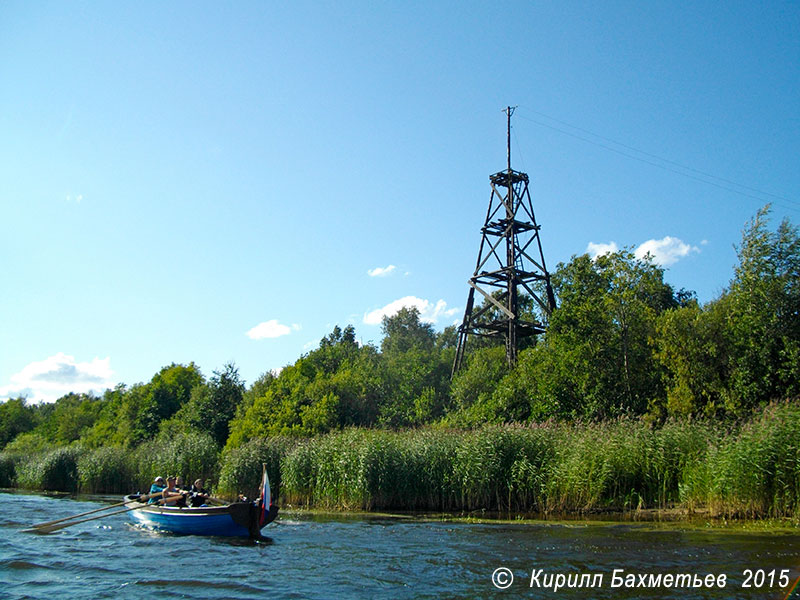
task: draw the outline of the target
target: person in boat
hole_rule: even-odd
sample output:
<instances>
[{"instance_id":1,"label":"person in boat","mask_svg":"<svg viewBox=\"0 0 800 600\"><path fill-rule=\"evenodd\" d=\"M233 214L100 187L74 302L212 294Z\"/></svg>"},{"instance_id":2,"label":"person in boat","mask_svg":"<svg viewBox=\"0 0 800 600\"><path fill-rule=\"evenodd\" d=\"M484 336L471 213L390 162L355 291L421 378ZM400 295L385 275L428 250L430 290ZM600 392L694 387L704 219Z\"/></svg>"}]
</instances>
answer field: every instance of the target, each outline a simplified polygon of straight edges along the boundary
<instances>
[{"instance_id":1,"label":"person in boat","mask_svg":"<svg viewBox=\"0 0 800 600\"><path fill-rule=\"evenodd\" d=\"M174 475L167 478L167 486L162 493L163 495L163 504L170 506L186 506L186 492L180 490L177 486L177 479Z\"/></svg>"},{"instance_id":2,"label":"person in boat","mask_svg":"<svg viewBox=\"0 0 800 600\"><path fill-rule=\"evenodd\" d=\"M184 480L182 476L178 475L176 479L176 486L177 490L183 494L186 501L182 506L186 506L192 495L190 486L185 486Z\"/></svg>"},{"instance_id":3,"label":"person in boat","mask_svg":"<svg viewBox=\"0 0 800 600\"><path fill-rule=\"evenodd\" d=\"M203 479L198 477L194 482L191 488L191 495L190 504L192 507L196 507L205 505L210 495L203 487Z\"/></svg>"},{"instance_id":4,"label":"person in boat","mask_svg":"<svg viewBox=\"0 0 800 600\"><path fill-rule=\"evenodd\" d=\"M161 500L162 496L161 495L167 487L164 478L160 476L157 476L151 486L149 493L152 497L148 499L148 504L153 504L157 503Z\"/></svg>"}]
</instances>

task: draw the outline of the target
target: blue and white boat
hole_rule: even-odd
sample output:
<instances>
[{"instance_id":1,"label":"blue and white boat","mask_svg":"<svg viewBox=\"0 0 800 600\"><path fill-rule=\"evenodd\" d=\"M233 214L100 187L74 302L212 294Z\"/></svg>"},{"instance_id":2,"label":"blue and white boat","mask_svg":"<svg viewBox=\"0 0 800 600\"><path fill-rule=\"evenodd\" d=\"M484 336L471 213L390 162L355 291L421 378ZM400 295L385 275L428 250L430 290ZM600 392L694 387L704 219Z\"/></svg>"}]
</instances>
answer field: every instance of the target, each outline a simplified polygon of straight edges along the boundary
<instances>
[{"instance_id":1,"label":"blue and white boat","mask_svg":"<svg viewBox=\"0 0 800 600\"><path fill-rule=\"evenodd\" d=\"M261 498L255 501L236 502L219 506L181 507L146 503L146 498L139 495L130 495L125 497L125 507L130 510L130 514L137 523L149 529L187 535L226 536L258 538L262 528L275 519L279 508L272 503L268 479L265 470L262 485L262 498L267 498L268 506L264 507Z\"/></svg>"}]
</instances>

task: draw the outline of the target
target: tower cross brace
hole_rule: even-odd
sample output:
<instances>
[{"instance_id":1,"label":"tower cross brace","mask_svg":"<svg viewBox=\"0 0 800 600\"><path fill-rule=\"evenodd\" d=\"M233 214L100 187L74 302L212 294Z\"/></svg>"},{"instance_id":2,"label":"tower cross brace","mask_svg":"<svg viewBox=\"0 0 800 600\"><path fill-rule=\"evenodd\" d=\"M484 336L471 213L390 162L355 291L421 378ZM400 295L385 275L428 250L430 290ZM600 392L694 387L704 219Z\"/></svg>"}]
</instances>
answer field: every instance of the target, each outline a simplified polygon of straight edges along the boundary
<instances>
[{"instance_id":1,"label":"tower cross brace","mask_svg":"<svg viewBox=\"0 0 800 600\"><path fill-rule=\"evenodd\" d=\"M543 315L549 316L555 306L555 300L546 266L539 233L540 227L536 222L529 190L529 178L527 174L511 169L511 117L515 109L509 106L504 111L507 116L507 168L490 176L491 195L484 225L481 229L481 241L474 275L468 280L469 292L463 320L458 329L458 342L452 372L453 376L463 365L468 337L473 336L504 339L508 366L516 365L520 339L545 332L545 325L534 316L521 314L520 293L527 293ZM483 303L475 307L475 291L481 295Z\"/></svg>"}]
</instances>

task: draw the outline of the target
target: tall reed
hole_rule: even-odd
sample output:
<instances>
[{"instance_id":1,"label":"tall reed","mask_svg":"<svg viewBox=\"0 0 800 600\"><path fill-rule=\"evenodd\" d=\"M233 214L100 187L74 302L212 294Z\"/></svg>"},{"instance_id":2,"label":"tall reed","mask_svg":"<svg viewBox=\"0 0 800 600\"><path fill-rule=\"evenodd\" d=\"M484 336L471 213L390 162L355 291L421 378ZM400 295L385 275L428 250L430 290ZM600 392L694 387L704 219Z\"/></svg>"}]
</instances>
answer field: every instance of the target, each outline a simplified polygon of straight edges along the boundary
<instances>
[{"instance_id":1,"label":"tall reed","mask_svg":"<svg viewBox=\"0 0 800 600\"><path fill-rule=\"evenodd\" d=\"M77 466L81 493L100 493L104 494L129 493L136 487L136 481L134 476L135 466L132 454L123 448L117 447L102 447L88 451L79 458Z\"/></svg>"},{"instance_id":2,"label":"tall reed","mask_svg":"<svg viewBox=\"0 0 800 600\"><path fill-rule=\"evenodd\" d=\"M485 509L495 511L523 510L528 511L543 509L545 502L544 487L561 434L561 428L552 424L528 427L514 426L493 426L461 435L453 464L453 486L458 495L460 510Z\"/></svg>"},{"instance_id":3,"label":"tall reed","mask_svg":"<svg viewBox=\"0 0 800 600\"><path fill-rule=\"evenodd\" d=\"M527 512L564 512L705 506L735 484L731 474L720 465L723 458L733 465L735 453L741 453L744 442L754 436L745 431L738 437L708 423L687 420L672 421L656 429L641 421L623 419L611 422L570 425L547 423L533 426L503 425L468 431L424 429L397 432L353 429L300 441L281 457L279 472L282 478L282 501L291 505L346 509L383 509ZM797 447L773 442L768 448L784 447L779 456L773 451L769 459L777 468L774 486L757 488L756 495L764 501L753 510L785 513L798 508L797 477L793 478ZM785 424L780 431L771 425L772 437L790 436L793 429ZM734 498L746 498L738 487L722 499L730 507ZM787 418L799 422L795 413L783 413L769 422L781 423ZM720 450L713 441L721 435L729 445ZM720 473L710 480L708 473Z\"/></svg>"},{"instance_id":4,"label":"tall reed","mask_svg":"<svg viewBox=\"0 0 800 600\"><path fill-rule=\"evenodd\" d=\"M298 439L280 436L261 439L254 439L239 447L224 453L221 459L220 474L219 481L215 490L216 494L223 497L234 498L241 494L251 498L257 498L262 477L262 465L266 464L272 494L275 499L282 493L282 469L281 464L289 450L297 445Z\"/></svg>"},{"instance_id":5,"label":"tall reed","mask_svg":"<svg viewBox=\"0 0 800 600\"><path fill-rule=\"evenodd\" d=\"M79 447L61 447L24 458L17 466L17 474L16 485L24 489L51 491L77 492L79 488L78 461L85 451Z\"/></svg>"},{"instance_id":6,"label":"tall reed","mask_svg":"<svg viewBox=\"0 0 800 600\"><path fill-rule=\"evenodd\" d=\"M800 516L800 407L795 403L786 402L769 405L760 417L744 425L738 433L721 440L716 450L710 455L708 465L709 481L706 502L718 512L734 516Z\"/></svg>"},{"instance_id":7,"label":"tall reed","mask_svg":"<svg viewBox=\"0 0 800 600\"><path fill-rule=\"evenodd\" d=\"M287 502L297 505L357 509L449 509L454 505L451 485L453 457L455 453L457 436L449 432L428 430L397 433L388 431L351 429L322 437L305 440L288 453L282 465L284 481L284 497Z\"/></svg>"},{"instance_id":8,"label":"tall reed","mask_svg":"<svg viewBox=\"0 0 800 600\"><path fill-rule=\"evenodd\" d=\"M183 477L187 486L196 479L215 480L219 472L219 452L213 438L207 434L191 432L171 435L163 433L151 441L140 445L133 453L133 480L140 490L147 491L154 478L159 475L164 477L171 475Z\"/></svg>"}]
</instances>

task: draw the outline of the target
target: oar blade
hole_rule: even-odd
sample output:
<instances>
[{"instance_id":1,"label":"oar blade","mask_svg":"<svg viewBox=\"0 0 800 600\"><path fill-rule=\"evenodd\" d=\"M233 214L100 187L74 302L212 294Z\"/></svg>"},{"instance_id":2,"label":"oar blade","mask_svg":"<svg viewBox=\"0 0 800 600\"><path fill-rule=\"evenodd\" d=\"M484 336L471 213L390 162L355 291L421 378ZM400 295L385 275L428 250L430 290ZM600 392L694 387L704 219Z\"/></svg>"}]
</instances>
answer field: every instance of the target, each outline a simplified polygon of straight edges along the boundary
<instances>
[{"instance_id":1,"label":"oar blade","mask_svg":"<svg viewBox=\"0 0 800 600\"><path fill-rule=\"evenodd\" d=\"M25 529L19 531L22 533L30 533L44 535L48 534L52 532L48 527L33 527Z\"/></svg>"}]
</instances>

